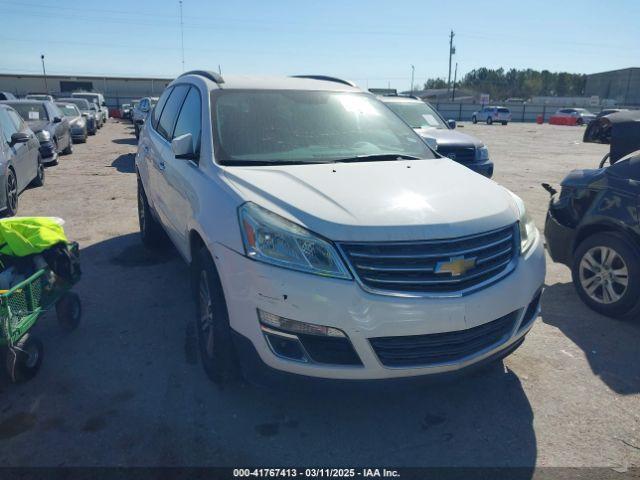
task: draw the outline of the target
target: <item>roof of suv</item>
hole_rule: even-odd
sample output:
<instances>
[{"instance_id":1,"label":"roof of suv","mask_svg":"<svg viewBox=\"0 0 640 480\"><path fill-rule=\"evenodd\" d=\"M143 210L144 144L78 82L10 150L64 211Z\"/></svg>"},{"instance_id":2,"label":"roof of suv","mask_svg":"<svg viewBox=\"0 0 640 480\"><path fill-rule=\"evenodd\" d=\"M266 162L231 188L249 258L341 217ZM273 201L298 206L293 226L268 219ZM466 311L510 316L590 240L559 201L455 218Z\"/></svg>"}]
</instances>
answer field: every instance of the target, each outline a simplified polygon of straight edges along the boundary
<instances>
[{"instance_id":1,"label":"roof of suv","mask_svg":"<svg viewBox=\"0 0 640 480\"><path fill-rule=\"evenodd\" d=\"M255 76L228 76L224 75L224 83L218 85L222 89L261 90L292 90L325 91L362 92L359 88L335 81L313 79L309 78L283 77ZM210 83L216 85L215 83L205 77L199 76Z\"/></svg>"}]
</instances>

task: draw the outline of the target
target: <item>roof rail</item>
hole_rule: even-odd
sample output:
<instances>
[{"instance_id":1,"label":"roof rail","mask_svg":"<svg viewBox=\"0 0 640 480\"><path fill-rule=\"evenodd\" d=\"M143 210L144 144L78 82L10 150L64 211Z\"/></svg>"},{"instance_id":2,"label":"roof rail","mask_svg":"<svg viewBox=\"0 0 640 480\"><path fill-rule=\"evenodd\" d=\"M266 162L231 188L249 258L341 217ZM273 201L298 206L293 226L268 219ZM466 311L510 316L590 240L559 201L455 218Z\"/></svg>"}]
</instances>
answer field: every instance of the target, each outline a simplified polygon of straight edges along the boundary
<instances>
[{"instance_id":1,"label":"roof rail","mask_svg":"<svg viewBox=\"0 0 640 480\"><path fill-rule=\"evenodd\" d=\"M322 75L292 75L291 78L295 78L310 79L326 81L338 83L357 88L357 85L353 82L330 76Z\"/></svg>"},{"instance_id":2,"label":"roof rail","mask_svg":"<svg viewBox=\"0 0 640 480\"><path fill-rule=\"evenodd\" d=\"M223 84L224 80L222 76L215 72L203 70L193 70L186 72L182 73L178 78L188 75L197 75L202 76L212 81L217 84Z\"/></svg>"}]
</instances>

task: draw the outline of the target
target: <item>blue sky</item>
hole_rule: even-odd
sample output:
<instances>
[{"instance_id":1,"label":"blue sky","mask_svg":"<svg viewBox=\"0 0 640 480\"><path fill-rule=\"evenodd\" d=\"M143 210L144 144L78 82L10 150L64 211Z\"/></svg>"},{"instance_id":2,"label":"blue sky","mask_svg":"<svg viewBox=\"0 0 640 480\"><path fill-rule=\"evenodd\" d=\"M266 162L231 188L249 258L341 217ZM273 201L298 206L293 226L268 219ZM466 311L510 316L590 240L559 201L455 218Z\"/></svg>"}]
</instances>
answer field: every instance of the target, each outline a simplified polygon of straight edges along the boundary
<instances>
[{"instance_id":1,"label":"blue sky","mask_svg":"<svg viewBox=\"0 0 640 480\"><path fill-rule=\"evenodd\" d=\"M403 90L410 86L411 64L415 65L416 85L430 77L447 75L449 30L454 29L459 75L478 67L530 68L586 73L640 65L640 2L633 0L620 1L564 0L528 2L515 1L341 0L225 0L183 0L185 61L186 69L200 68L217 69L220 64L224 74L267 74L324 73L354 80L363 87L395 87ZM0 0L3 24L0 34L0 72L40 73L40 53L46 54L47 73L105 75L174 76L182 72L178 0L112 0L108 2L59 0Z\"/></svg>"}]
</instances>

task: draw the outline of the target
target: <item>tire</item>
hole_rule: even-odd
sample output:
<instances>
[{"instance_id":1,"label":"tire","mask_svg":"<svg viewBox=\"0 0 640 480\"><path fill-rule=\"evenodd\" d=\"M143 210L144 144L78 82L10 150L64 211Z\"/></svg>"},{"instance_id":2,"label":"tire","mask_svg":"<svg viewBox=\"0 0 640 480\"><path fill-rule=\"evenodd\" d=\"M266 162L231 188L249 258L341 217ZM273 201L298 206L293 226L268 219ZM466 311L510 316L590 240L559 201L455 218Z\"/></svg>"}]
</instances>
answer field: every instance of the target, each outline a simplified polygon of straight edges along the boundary
<instances>
[{"instance_id":1,"label":"tire","mask_svg":"<svg viewBox=\"0 0 640 480\"><path fill-rule=\"evenodd\" d=\"M196 290L196 323L198 346L201 361L206 374L211 381L220 385L230 384L240 379L241 372L233 342L224 295L218 274L212 259L207 249L203 247L198 252L192 264L192 276Z\"/></svg>"},{"instance_id":2,"label":"tire","mask_svg":"<svg viewBox=\"0 0 640 480\"><path fill-rule=\"evenodd\" d=\"M41 187L44 185L45 181L45 169L40 156L38 158L38 168L37 173L35 178L31 181L30 186L35 187Z\"/></svg>"},{"instance_id":3,"label":"tire","mask_svg":"<svg viewBox=\"0 0 640 480\"><path fill-rule=\"evenodd\" d=\"M475 116L472 117L472 122L473 124L477 124L478 123L477 121L477 117Z\"/></svg>"},{"instance_id":4,"label":"tire","mask_svg":"<svg viewBox=\"0 0 640 480\"><path fill-rule=\"evenodd\" d=\"M68 145L62 152L63 155L68 155L73 153L72 140L70 136Z\"/></svg>"},{"instance_id":5,"label":"tire","mask_svg":"<svg viewBox=\"0 0 640 480\"><path fill-rule=\"evenodd\" d=\"M487 125L492 125L493 121L491 117L487 117L486 122Z\"/></svg>"},{"instance_id":6,"label":"tire","mask_svg":"<svg viewBox=\"0 0 640 480\"><path fill-rule=\"evenodd\" d=\"M582 118L578 118L576 121L576 125L580 126L584 125L584 120Z\"/></svg>"},{"instance_id":7,"label":"tire","mask_svg":"<svg viewBox=\"0 0 640 480\"><path fill-rule=\"evenodd\" d=\"M59 324L62 329L67 332L71 332L77 328L80 322L82 314L82 309L79 296L73 292L68 292L60 298L56 304L56 313Z\"/></svg>"},{"instance_id":8,"label":"tire","mask_svg":"<svg viewBox=\"0 0 640 480\"><path fill-rule=\"evenodd\" d=\"M42 364L43 352L44 351L42 342L36 337L27 333L11 348L7 350L6 363L6 368L12 383L23 383L33 378L38 372Z\"/></svg>"},{"instance_id":9,"label":"tire","mask_svg":"<svg viewBox=\"0 0 640 480\"><path fill-rule=\"evenodd\" d=\"M140 133L140 129L138 123L134 124L134 128L135 134L136 139L139 140Z\"/></svg>"},{"instance_id":10,"label":"tire","mask_svg":"<svg viewBox=\"0 0 640 480\"><path fill-rule=\"evenodd\" d=\"M505 126L509 123L505 121L504 121L502 122L501 122L503 126Z\"/></svg>"},{"instance_id":11,"label":"tire","mask_svg":"<svg viewBox=\"0 0 640 480\"><path fill-rule=\"evenodd\" d=\"M637 247L623 234L615 232L602 232L588 237L579 245L574 254L574 259L572 267L572 276L575 288L583 301L593 310L606 316L617 318L636 317L640 312L640 254Z\"/></svg>"},{"instance_id":12,"label":"tire","mask_svg":"<svg viewBox=\"0 0 640 480\"><path fill-rule=\"evenodd\" d=\"M150 207L141 181L138 178L138 213L139 225L142 242L144 246L150 249L157 249L164 246L168 243L166 235L161 225L156 219L153 214Z\"/></svg>"},{"instance_id":13,"label":"tire","mask_svg":"<svg viewBox=\"0 0 640 480\"><path fill-rule=\"evenodd\" d=\"M17 178L13 168L9 167L8 171L5 188L6 209L4 210L3 215L5 217L11 217L16 215L18 210L18 199Z\"/></svg>"}]
</instances>

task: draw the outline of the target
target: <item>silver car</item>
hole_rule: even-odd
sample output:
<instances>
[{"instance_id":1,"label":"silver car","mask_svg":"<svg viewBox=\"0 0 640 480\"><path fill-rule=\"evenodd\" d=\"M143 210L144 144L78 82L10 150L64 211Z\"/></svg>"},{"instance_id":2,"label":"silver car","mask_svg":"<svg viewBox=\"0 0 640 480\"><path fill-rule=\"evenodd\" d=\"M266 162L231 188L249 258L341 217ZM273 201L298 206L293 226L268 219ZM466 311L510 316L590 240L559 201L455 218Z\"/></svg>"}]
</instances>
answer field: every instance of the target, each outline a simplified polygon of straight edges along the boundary
<instances>
[{"instance_id":1,"label":"silver car","mask_svg":"<svg viewBox=\"0 0 640 480\"><path fill-rule=\"evenodd\" d=\"M87 131L88 135L95 135L98 127L98 121L95 114L95 110L92 109L89 101L79 98L61 98L57 100L66 104L72 104L76 106L82 115L86 120Z\"/></svg>"},{"instance_id":2,"label":"silver car","mask_svg":"<svg viewBox=\"0 0 640 480\"><path fill-rule=\"evenodd\" d=\"M60 109L65 117L69 120L70 131L73 142L84 143L87 141L88 132L86 119L82 115L78 108L73 103L56 102L56 104Z\"/></svg>"},{"instance_id":3,"label":"silver car","mask_svg":"<svg viewBox=\"0 0 640 480\"><path fill-rule=\"evenodd\" d=\"M456 124L454 120L445 121L431 105L417 98L404 96L380 96L379 98L383 103L417 132L426 142L430 146L440 154L466 166L476 172L489 178L493 176L494 164L489 158L488 150L482 141L472 136L455 130Z\"/></svg>"},{"instance_id":4,"label":"silver car","mask_svg":"<svg viewBox=\"0 0 640 480\"><path fill-rule=\"evenodd\" d=\"M132 112L132 120L134 124L135 134L137 140L140 134L141 129L147 117L151 111L158 101L158 97L143 97L139 102L134 108Z\"/></svg>"}]
</instances>

